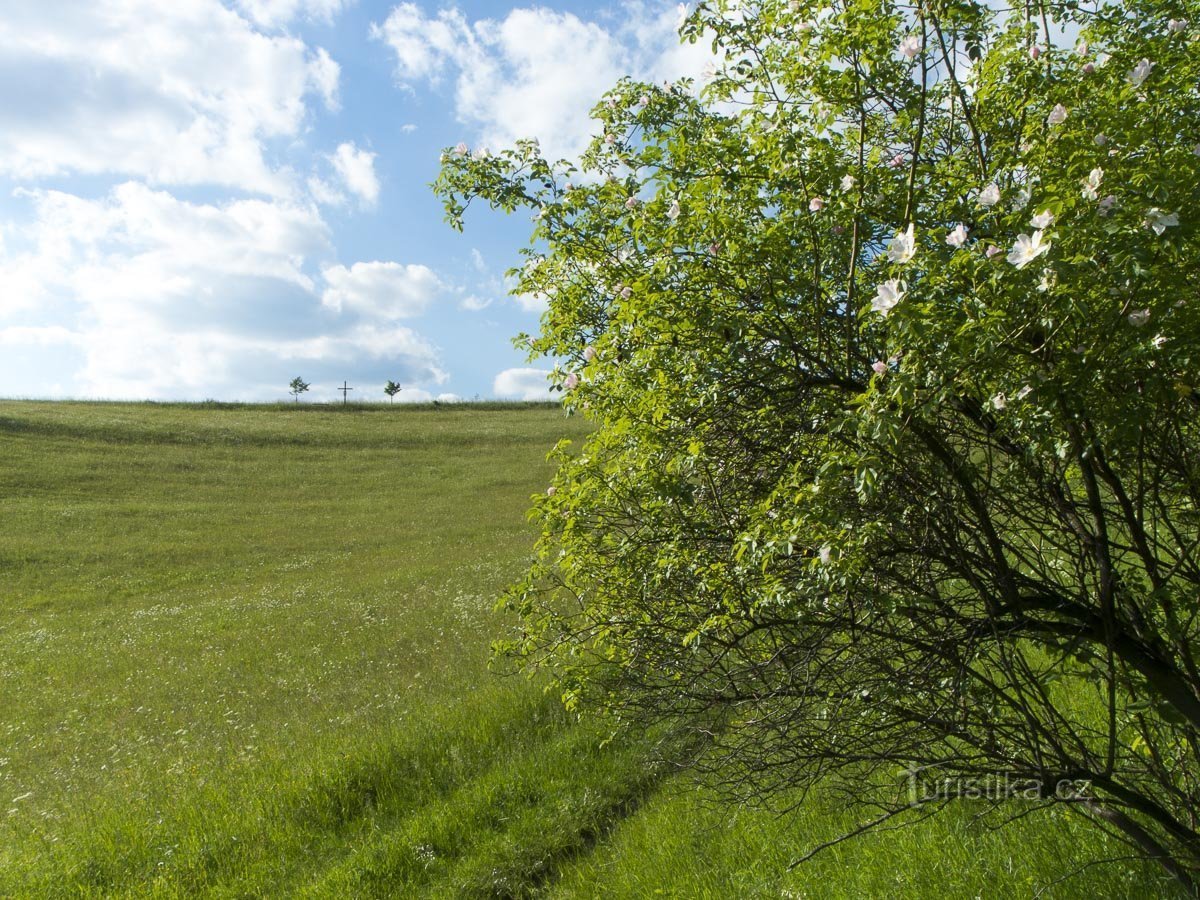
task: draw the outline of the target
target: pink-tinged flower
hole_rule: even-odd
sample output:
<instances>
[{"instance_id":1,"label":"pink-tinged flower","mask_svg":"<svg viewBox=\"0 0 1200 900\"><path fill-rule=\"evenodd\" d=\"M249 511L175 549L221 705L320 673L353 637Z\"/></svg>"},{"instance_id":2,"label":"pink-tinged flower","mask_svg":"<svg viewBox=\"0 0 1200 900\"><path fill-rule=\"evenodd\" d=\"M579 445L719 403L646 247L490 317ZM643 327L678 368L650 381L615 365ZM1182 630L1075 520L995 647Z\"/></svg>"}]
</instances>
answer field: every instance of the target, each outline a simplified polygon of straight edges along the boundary
<instances>
[{"instance_id":1,"label":"pink-tinged flower","mask_svg":"<svg viewBox=\"0 0 1200 900\"><path fill-rule=\"evenodd\" d=\"M1044 210L1031 218L1031 226L1036 229L1043 230L1051 226L1055 220L1054 214L1048 210Z\"/></svg>"},{"instance_id":2,"label":"pink-tinged flower","mask_svg":"<svg viewBox=\"0 0 1200 900\"><path fill-rule=\"evenodd\" d=\"M643 94L639 97L638 104L644 107L649 105L650 101L650 97L646 94Z\"/></svg>"},{"instance_id":3,"label":"pink-tinged flower","mask_svg":"<svg viewBox=\"0 0 1200 900\"><path fill-rule=\"evenodd\" d=\"M604 137L604 143L607 145L614 145L616 142L616 136L612 133L607 133Z\"/></svg>"},{"instance_id":4,"label":"pink-tinged flower","mask_svg":"<svg viewBox=\"0 0 1200 900\"><path fill-rule=\"evenodd\" d=\"M1167 213L1157 208L1152 208L1146 214L1143 224L1148 228L1154 231L1156 235L1162 235L1167 227L1178 226L1179 222L1178 217L1176 213Z\"/></svg>"},{"instance_id":5,"label":"pink-tinged flower","mask_svg":"<svg viewBox=\"0 0 1200 900\"><path fill-rule=\"evenodd\" d=\"M626 200L624 205L627 210L634 210L639 206L639 202L636 197L631 197Z\"/></svg>"},{"instance_id":6,"label":"pink-tinged flower","mask_svg":"<svg viewBox=\"0 0 1200 900\"><path fill-rule=\"evenodd\" d=\"M1130 324L1135 327L1142 327L1148 323L1152 314L1148 308L1133 311L1126 317Z\"/></svg>"},{"instance_id":7,"label":"pink-tinged flower","mask_svg":"<svg viewBox=\"0 0 1200 900\"><path fill-rule=\"evenodd\" d=\"M888 363L882 360L877 360L871 364L872 370L878 375L883 376L888 370Z\"/></svg>"},{"instance_id":8,"label":"pink-tinged flower","mask_svg":"<svg viewBox=\"0 0 1200 900\"><path fill-rule=\"evenodd\" d=\"M963 223L959 223L945 238L946 244L956 249L963 247L966 243L968 239L968 230Z\"/></svg>"},{"instance_id":9,"label":"pink-tinged flower","mask_svg":"<svg viewBox=\"0 0 1200 900\"><path fill-rule=\"evenodd\" d=\"M468 145L464 142L459 142L453 149L453 155L457 157L462 157L467 155L469 151Z\"/></svg>"},{"instance_id":10,"label":"pink-tinged flower","mask_svg":"<svg viewBox=\"0 0 1200 900\"><path fill-rule=\"evenodd\" d=\"M1036 60L1040 57L1041 53L1040 46L1036 45L1031 46L1029 50L1029 55L1031 59Z\"/></svg>"},{"instance_id":11,"label":"pink-tinged flower","mask_svg":"<svg viewBox=\"0 0 1200 900\"><path fill-rule=\"evenodd\" d=\"M810 200L808 209L812 212L818 212L822 210L826 202L820 197L814 197Z\"/></svg>"},{"instance_id":12,"label":"pink-tinged flower","mask_svg":"<svg viewBox=\"0 0 1200 900\"><path fill-rule=\"evenodd\" d=\"M897 153L889 162L889 167L894 168L900 168L905 164L906 158L903 153Z\"/></svg>"},{"instance_id":13,"label":"pink-tinged flower","mask_svg":"<svg viewBox=\"0 0 1200 900\"><path fill-rule=\"evenodd\" d=\"M673 221L678 219L681 214L681 207L678 200L673 200L670 205L666 213L667 217Z\"/></svg>"},{"instance_id":14,"label":"pink-tinged flower","mask_svg":"<svg viewBox=\"0 0 1200 900\"><path fill-rule=\"evenodd\" d=\"M583 352L583 357L585 361L590 362L595 359L597 352L594 346L588 345Z\"/></svg>"},{"instance_id":15,"label":"pink-tinged flower","mask_svg":"<svg viewBox=\"0 0 1200 900\"><path fill-rule=\"evenodd\" d=\"M716 257L719 253L721 249L721 242L713 242L708 246L707 251L710 256Z\"/></svg>"},{"instance_id":16,"label":"pink-tinged flower","mask_svg":"<svg viewBox=\"0 0 1200 900\"><path fill-rule=\"evenodd\" d=\"M999 392L991 398L991 403L996 410L1004 410L1007 405L1007 399L1006 394L1002 392Z\"/></svg>"},{"instance_id":17,"label":"pink-tinged flower","mask_svg":"<svg viewBox=\"0 0 1200 900\"><path fill-rule=\"evenodd\" d=\"M627 300L631 297L633 292L631 287L627 285L622 285L617 294L623 299Z\"/></svg>"},{"instance_id":18,"label":"pink-tinged flower","mask_svg":"<svg viewBox=\"0 0 1200 900\"><path fill-rule=\"evenodd\" d=\"M1130 84L1135 87L1140 87L1149 76L1155 64L1145 58L1143 58L1128 75L1127 79Z\"/></svg>"},{"instance_id":19,"label":"pink-tinged flower","mask_svg":"<svg viewBox=\"0 0 1200 900\"><path fill-rule=\"evenodd\" d=\"M564 388L569 391L576 389L580 382L579 375L573 372L568 374L564 382Z\"/></svg>"},{"instance_id":20,"label":"pink-tinged flower","mask_svg":"<svg viewBox=\"0 0 1200 900\"><path fill-rule=\"evenodd\" d=\"M854 189L857 184L857 180L854 175L847 174L840 180L840 189L844 192L848 192Z\"/></svg>"},{"instance_id":21,"label":"pink-tinged flower","mask_svg":"<svg viewBox=\"0 0 1200 900\"><path fill-rule=\"evenodd\" d=\"M914 59L921 51L921 39L915 35L909 35L902 40L898 47L899 53L910 60Z\"/></svg>"},{"instance_id":22,"label":"pink-tinged flower","mask_svg":"<svg viewBox=\"0 0 1200 900\"><path fill-rule=\"evenodd\" d=\"M915 231L913 222L909 224L905 230L896 234L888 243L887 256L890 262L902 264L909 262L915 256Z\"/></svg>"},{"instance_id":23,"label":"pink-tinged flower","mask_svg":"<svg viewBox=\"0 0 1200 900\"><path fill-rule=\"evenodd\" d=\"M1047 118L1047 124L1053 126L1061 124L1065 121L1068 116L1068 111L1066 107L1061 104L1056 104L1050 113Z\"/></svg>"},{"instance_id":24,"label":"pink-tinged flower","mask_svg":"<svg viewBox=\"0 0 1200 900\"><path fill-rule=\"evenodd\" d=\"M1116 197L1110 194L1101 199L1098 204L1098 211L1101 216L1107 216L1116 203Z\"/></svg>"},{"instance_id":25,"label":"pink-tinged flower","mask_svg":"<svg viewBox=\"0 0 1200 900\"><path fill-rule=\"evenodd\" d=\"M903 283L895 278L884 282L877 287L877 296L872 302L872 309L885 317L890 311L905 295L905 291Z\"/></svg>"},{"instance_id":26,"label":"pink-tinged flower","mask_svg":"<svg viewBox=\"0 0 1200 900\"><path fill-rule=\"evenodd\" d=\"M1088 42L1082 40L1077 43L1075 50L1076 54L1082 57L1086 57L1088 55L1090 48Z\"/></svg>"},{"instance_id":27,"label":"pink-tinged flower","mask_svg":"<svg viewBox=\"0 0 1200 900\"><path fill-rule=\"evenodd\" d=\"M552 485L547 488L546 493L547 497L553 497L556 493L556 487Z\"/></svg>"},{"instance_id":28,"label":"pink-tinged flower","mask_svg":"<svg viewBox=\"0 0 1200 900\"><path fill-rule=\"evenodd\" d=\"M1087 200L1094 201L1098 200L1098 189L1100 185L1104 174L1102 169L1097 167L1090 172L1088 177L1082 180L1082 197Z\"/></svg>"},{"instance_id":29,"label":"pink-tinged flower","mask_svg":"<svg viewBox=\"0 0 1200 900\"><path fill-rule=\"evenodd\" d=\"M1001 194L998 185L994 183L990 183L983 188L979 195L978 201L980 205L989 208L997 204L1001 198Z\"/></svg>"},{"instance_id":30,"label":"pink-tinged flower","mask_svg":"<svg viewBox=\"0 0 1200 900\"><path fill-rule=\"evenodd\" d=\"M1176 34L1181 33L1186 30L1188 23L1184 20L1174 19L1170 19L1168 23L1168 32L1171 34Z\"/></svg>"},{"instance_id":31,"label":"pink-tinged flower","mask_svg":"<svg viewBox=\"0 0 1200 900\"><path fill-rule=\"evenodd\" d=\"M1049 242L1043 242L1043 234L1042 230L1036 230L1032 236L1024 234L1019 234L1016 242L1007 256L1007 260L1019 269L1023 268L1035 259L1047 252L1051 246Z\"/></svg>"},{"instance_id":32,"label":"pink-tinged flower","mask_svg":"<svg viewBox=\"0 0 1200 900\"><path fill-rule=\"evenodd\" d=\"M1096 68L1094 63L1088 60L1082 67L1082 72L1087 75L1094 74Z\"/></svg>"},{"instance_id":33,"label":"pink-tinged flower","mask_svg":"<svg viewBox=\"0 0 1200 900\"><path fill-rule=\"evenodd\" d=\"M987 248L985 252L986 257L990 259L1003 252L1001 248L991 243Z\"/></svg>"}]
</instances>

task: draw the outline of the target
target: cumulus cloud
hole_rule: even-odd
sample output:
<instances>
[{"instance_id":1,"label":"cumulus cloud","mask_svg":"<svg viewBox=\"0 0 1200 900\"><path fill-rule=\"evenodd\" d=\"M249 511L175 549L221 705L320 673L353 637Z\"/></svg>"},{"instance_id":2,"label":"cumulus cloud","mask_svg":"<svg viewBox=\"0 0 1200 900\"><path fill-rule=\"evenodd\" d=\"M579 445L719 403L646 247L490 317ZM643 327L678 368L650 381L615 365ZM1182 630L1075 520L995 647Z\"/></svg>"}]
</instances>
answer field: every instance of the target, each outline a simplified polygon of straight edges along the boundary
<instances>
[{"instance_id":1,"label":"cumulus cloud","mask_svg":"<svg viewBox=\"0 0 1200 900\"><path fill-rule=\"evenodd\" d=\"M420 315L443 289L442 283L431 269L423 265L376 262L357 262L349 269L341 265L327 267L322 274L328 286L322 296L323 305L337 311L350 310L389 320Z\"/></svg>"},{"instance_id":2,"label":"cumulus cloud","mask_svg":"<svg viewBox=\"0 0 1200 900\"><path fill-rule=\"evenodd\" d=\"M321 21L328 23L349 4L347 0L237 0L237 7L255 22L265 27L279 27L299 18Z\"/></svg>"},{"instance_id":3,"label":"cumulus cloud","mask_svg":"<svg viewBox=\"0 0 1200 900\"><path fill-rule=\"evenodd\" d=\"M546 370L534 368L511 368L502 371L495 376L493 383L493 392L496 397L501 398L528 400L551 400L549 377L551 373Z\"/></svg>"},{"instance_id":4,"label":"cumulus cloud","mask_svg":"<svg viewBox=\"0 0 1200 900\"><path fill-rule=\"evenodd\" d=\"M317 275L314 260L332 255L328 228L314 207L285 200L242 199L221 203L193 203L130 181L97 200L50 190L25 191L19 197L31 206L30 222L19 243L10 241L0 259L1 343L15 353L53 344L70 353L72 394L97 397L202 399L210 396L271 399L281 396L287 381L301 371L308 381L338 382L345 376L400 378L413 385L445 382L437 349L424 337L394 320L426 303L438 280L426 267L383 263L330 266ZM20 389L19 372L4 371L6 383ZM383 290L402 274L396 295ZM329 291L340 292L338 303L325 302Z\"/></svg>"},{"instance_id":5,"label":"cumulus cloud","mask_svg":"<svg viewBox=\"0 0 1200 900\"><path fill-rule=\"evenodd\" d=\"M674 3L629 1L623 5L623 24L615 29L542 7L514 8L501 20L470 20L455 6L428 15L416 2L399 3L383 23L372 25L372 36L385 42L395 54L397 81L408 87L453 77L456 115L473 133L473 139L488 145L511 145L518 138L537 137L550 158L574 158L582 151L593 129L587 114L603 92L625 74L652 81L698 74L712 55L703 45L680 45L676 31L677 14Z\"/></svg>"},{"instance_id":6,"label":"cumulus cloud","mask_svg":"<svg viewBox=\"0 0 1200 900\"><path fill-rule=\"evenodd\" d=\"M329 158L330 162L347 189L357 196L364 206L374 206L379 198L380 184L374 168L375 153L357 148L352 142L341 144Z\"/></svg>"},{"instance_id":7,"label":"cumulus cloud","mask_svg":"<svg viewBox=\"0 0 1200 900\"><path fill-rule=\"evenodd\" d=\"M309 113L307 100L312 95L335 107L340 69L324 50L311 48L293 35L263 33L238 12L212 0L116 0L49 4L35 0L6 0L0 22L0 90L7 99L0 106L0 174L27 180L70 174L115 173L160 185L207 184L228 186L256 193L283 195L291 189L286 172L270 160L269 142L298 136ZM290 4L265 0L249 5L264 12ZM321 6L321 0L291 1L297 9Z\"/></svg>"}]
</instances>

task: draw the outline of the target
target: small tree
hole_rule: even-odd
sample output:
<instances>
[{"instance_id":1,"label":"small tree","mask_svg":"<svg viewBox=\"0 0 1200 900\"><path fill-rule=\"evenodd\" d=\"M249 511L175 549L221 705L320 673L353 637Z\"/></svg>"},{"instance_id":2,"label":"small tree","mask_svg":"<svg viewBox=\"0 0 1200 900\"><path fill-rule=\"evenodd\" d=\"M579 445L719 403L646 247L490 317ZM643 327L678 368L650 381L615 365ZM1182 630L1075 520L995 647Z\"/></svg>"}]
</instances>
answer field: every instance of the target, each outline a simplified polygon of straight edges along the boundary
<instances>
[{"instance_id":1,"label":"small tree","mask_svg":"<svg viewBox=\"0 0 1200 900\"><path fill-rule=\"evenodd\" d=\"M301 394L309 390L310 385L300 377L296 377L289 384L290 392L294 397L297 404Z\"/></svg>"},{"instance_id":2,"label":"small tree","mask_svg":"<svg viewBox=\"0 0 1200 900\"><path fill-rule=\"evenodd\" d=\"M596 422L581 452L562 449L555 491L537 501L543 537L531 573L506 596L521 625L504 649L528 664L551 666L569 703L610 709L627 721L664 719L712 737L706 764L729 789L762 800L823 779L873 815L917 818L1005 776L986 798L1021 815L1013 795L1078 812L1160 863L1191 893L1200 874L1200 256L1200 3L1190 0L1016 3L1010 13L976 1L707 0L686 21L684 36L713 43L719 71L698 99L690 85L620 84L596 110L602 132L582 161L587 177L542 157L535 141L490 157L447 154L439 186L455 225L472 199L539 213L515 290L549 301L533 351L560 359L564 400ZM902 771L931 774L897 791Z\"/></svg>"},{"instance_id":3,"label":"small tree","mask_svg":"<svg viewBox=\"0 0 1200 900\"><path fill-rule=\"evenodd\" d=\"M394 396L403 390L400 385L393 381L389 380L384 387L384 391L389 397L394 404Z\"/></svg>"}]
</instances>

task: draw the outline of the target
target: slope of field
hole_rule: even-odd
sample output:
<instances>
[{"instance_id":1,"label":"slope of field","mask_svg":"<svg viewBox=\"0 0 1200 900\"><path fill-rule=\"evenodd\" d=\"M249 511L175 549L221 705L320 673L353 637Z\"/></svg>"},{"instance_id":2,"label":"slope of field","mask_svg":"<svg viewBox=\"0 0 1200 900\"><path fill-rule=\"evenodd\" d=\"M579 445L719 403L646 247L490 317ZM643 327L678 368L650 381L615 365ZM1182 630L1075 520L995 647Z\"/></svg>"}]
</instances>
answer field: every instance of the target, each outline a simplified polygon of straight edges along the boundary
<instances>
[{"instance_id":1,"label":"slope of field","mask_svg":"<svg viewBox=\"0 0 1200 900\"><path fill-rule=\"evenodd\" d=\"M904 896L935 891L945 897L1026 896L1100 853L1121 854L1066 818L1031 820L1000 836L971 824L969 812L918 829L846 844L789 874L788 862L850 821L816 799L787 820L706 805L704 792L648 763L647 739L571 722L538 685L488 673L488 640L504 625L491 610L495 595L521 569L533 536L523 512L551 474L544 455L558 438L582 436L585 425L549 407L265 407L3 402L0 410L0 896L445 896ZM1046 896L1143 896L1163 890L1156 871L1127 863L1094 867Z\"/></svg>"}]
</instances>

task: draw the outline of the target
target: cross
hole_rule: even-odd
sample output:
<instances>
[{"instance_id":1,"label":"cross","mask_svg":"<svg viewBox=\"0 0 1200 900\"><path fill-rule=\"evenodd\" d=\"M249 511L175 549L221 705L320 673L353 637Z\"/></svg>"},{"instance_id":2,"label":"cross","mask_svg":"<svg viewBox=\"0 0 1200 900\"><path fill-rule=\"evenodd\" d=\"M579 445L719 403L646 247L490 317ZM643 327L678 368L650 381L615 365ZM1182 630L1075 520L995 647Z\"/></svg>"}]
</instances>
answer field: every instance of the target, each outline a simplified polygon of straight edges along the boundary
<instances>
[{"instance_id":1,"label":"cross","mask_svg":"<svg viewBox=\"0 0 1200 900\"><path fill-rule=\"evenodd\" d=\"M343 387L335 389L343 392L343 402L345 405L348 401L348 392L354 390L354 388L348 386L348 384L344 379Z\"/></svg>"}]
</instances>

